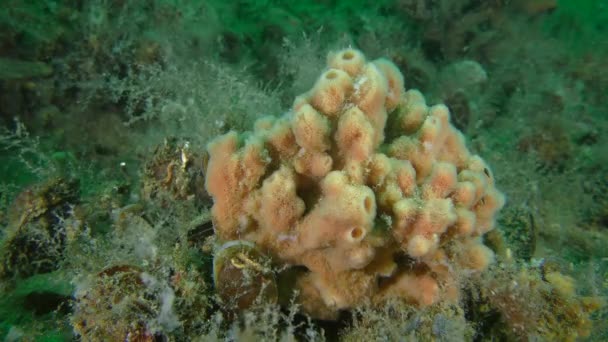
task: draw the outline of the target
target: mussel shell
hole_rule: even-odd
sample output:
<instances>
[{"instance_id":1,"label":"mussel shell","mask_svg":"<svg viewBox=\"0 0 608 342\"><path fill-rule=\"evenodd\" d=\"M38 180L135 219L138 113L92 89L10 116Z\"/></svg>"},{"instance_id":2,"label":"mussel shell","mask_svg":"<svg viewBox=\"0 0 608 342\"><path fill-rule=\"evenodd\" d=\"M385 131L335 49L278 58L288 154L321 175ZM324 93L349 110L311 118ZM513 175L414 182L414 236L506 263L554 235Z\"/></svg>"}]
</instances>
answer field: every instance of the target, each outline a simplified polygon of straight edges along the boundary
<instances>
[{"instance_id":1,"label":"mussel shell","mask_svg":"<svg viewBox=\"0 0 608 342\"><path fill-rule=\"evenodd\" d=\"M278 291L275 276L269 265L269 258L262 253L252 242L238 240L227 242L215 251L213 263L213 277L216 292L227 309L241 310L249 308L259 299L264 302L276 303L278 299Z\"/></svg>"}]
</instances>

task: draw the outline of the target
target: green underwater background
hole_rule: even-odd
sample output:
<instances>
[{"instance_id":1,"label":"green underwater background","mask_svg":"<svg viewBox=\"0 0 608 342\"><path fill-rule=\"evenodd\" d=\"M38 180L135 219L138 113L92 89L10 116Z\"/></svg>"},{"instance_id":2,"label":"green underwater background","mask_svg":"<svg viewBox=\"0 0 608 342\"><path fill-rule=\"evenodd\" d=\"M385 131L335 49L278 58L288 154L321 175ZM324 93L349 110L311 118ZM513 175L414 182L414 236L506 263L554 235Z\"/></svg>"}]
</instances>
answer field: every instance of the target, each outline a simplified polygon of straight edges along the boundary
<instances>
[{"instance_id":1,"label":"green underwater background","mask_svg":"<svg viewBox=\"0 0 608 342\"><path fill-rule=\"evenodd\" d=\"M608 341L608 33L608 3L604 0L307 0L303 1L249 0L61 0L53 1L1 0L0 11L0 338L6 341L250 341L335 341ZM461 303L420 308L393 302L382 308L363 306L332 321L315 320L300 313L296 304L258 302L237 312L224 309L215 292L212 273L213 226L208 212L213 202L204 189L205 146L213 137L231 130L248 131L258 117L284 114L296 96L311 88L324 66L328 52L353 46L371 58L388 57L404 74L406 89L419 89L431 104L444 103L450 108L452 123L465 134L468 147L491 165L498 186L508 200L498 217L497 227L484 241L497 254L496 264L466 285ZM185 159L190 161L188 168L170 171Z\"/></svg>"}]
</instances>

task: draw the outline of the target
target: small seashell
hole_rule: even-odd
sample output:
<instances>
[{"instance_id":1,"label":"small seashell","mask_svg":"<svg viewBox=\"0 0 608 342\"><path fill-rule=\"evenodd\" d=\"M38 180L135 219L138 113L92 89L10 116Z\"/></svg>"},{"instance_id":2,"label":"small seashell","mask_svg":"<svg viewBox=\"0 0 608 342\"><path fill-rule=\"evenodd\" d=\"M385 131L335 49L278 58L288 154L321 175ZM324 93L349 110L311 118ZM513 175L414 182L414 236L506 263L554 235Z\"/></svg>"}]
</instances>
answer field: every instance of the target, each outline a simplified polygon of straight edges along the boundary
<instances>
[{"instance_id":1,"label":"small seashell","mask_svg":"<svg viewBox=\"0 0 608 342\"><path fill-rule=\"evenodd\" d=\"M251 307L258 298L266 302L276 303L278 299L278 291L275 276L269 265L269 259L251 242L239 240L227 242L215 251L213 263L213 276L216 292L228 310L242 310Z\"/></svg>"}]
</instances>

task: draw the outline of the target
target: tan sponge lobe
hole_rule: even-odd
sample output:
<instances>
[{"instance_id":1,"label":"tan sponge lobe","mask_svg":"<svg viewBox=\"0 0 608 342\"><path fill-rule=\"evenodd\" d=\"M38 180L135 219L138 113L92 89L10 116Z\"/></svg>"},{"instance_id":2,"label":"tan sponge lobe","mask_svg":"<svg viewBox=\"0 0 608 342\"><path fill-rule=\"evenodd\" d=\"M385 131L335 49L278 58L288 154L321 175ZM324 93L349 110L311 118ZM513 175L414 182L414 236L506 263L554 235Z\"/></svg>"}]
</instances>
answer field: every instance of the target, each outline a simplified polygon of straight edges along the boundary
<instances>
[{"instance_id":1,"label":"tan sponge lobe","mask_svg":"<svg viewBox=\"0 0 608 342\"><path fill-rule=\"evenodd\" d=\"M482 272L495 259L492 251L483 244L482 235L494 228L497 214L505 202L504 195L496 188L493 173L482 158L469 152L462 133L450 123L450 110L443 104L429 106L421 93L414 89L405 90L403 76L395 64L386 59L368 61L361 51L348 48L328 55L326 67L310 91L296 97L291 109L280 117L265 117L258 120L252 132L242 134L233 132L217 137L208 144L209 160L206 172L206 187L214 202L211 212L217 242L243 241L271 256L273 266L282 271L295 269L295 282L280 285L299 291L298 302L305 313L321 319L336 319L340 310L352 309L365 303L380 305L386 300L399 299L418 306L458 300L463 281L474 272Z\"/></svg>"}]
</instances>

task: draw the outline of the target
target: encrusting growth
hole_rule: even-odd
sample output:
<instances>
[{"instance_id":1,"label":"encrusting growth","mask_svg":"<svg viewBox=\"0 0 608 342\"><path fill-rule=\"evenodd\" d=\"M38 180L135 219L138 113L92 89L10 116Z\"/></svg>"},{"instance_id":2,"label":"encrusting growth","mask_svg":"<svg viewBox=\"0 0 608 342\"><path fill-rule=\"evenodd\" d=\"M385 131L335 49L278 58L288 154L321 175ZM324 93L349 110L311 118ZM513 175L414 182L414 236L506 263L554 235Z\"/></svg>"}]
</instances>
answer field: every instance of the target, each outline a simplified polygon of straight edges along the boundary
<instances>
[{"instance_id":1,"label":"encrusting growth","mask_svg":"<svg viewBox=\"0 0 608 342\"><path fill-rule=\"evenodd\" d=\"M417 90L405 91L403 77L395 65L386 59L368 61L360 51L350 48L328 55L328 67L310 91L297 97L291 110L281 117L266 117L258 120L252 133L240 134L230 132L215 139L208 145L209 161L206 176L206 188L215 201L212 210L215 233L220 242L243 240L253 244L280 266L302 266L295 283L303 310L314 317L329 319L335 318L339 310L352 308L363 303L377 303L396 297L421 306L458 299L461 279L467 272L484 270L493 260L493 252L482 244L480 237L494 227L494 216L504 203L504 197L495 187L491 171L481 158L469 153L462 134L449 122L450 114L446 105L427 106L423 95Z\"/></svg>"}]
</instances>

